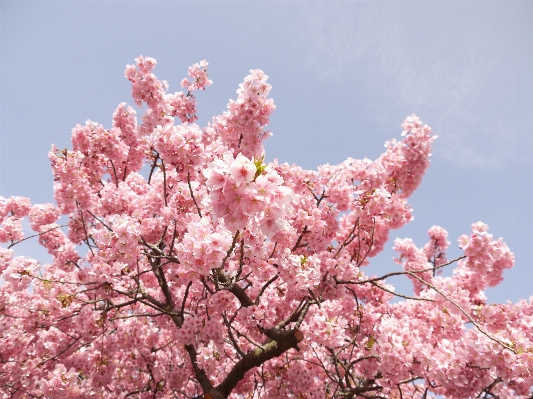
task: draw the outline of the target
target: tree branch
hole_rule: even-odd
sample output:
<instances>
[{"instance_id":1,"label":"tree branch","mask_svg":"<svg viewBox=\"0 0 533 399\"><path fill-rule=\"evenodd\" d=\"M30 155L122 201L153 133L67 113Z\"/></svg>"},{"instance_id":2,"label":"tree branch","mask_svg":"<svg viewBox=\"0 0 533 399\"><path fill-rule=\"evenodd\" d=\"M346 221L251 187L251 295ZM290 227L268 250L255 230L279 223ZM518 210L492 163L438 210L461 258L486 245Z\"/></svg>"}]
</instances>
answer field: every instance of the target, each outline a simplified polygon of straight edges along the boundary
<instances>
[{"instance_id":1,"label":"tree branch","mask_svg":"<svg viewBox=\"0 0 533 399\"><path fill-rule=\"evenodd\" d=\"M196 377L201 386L204 393L211 393L213 390L213 386L211 382L203 369L199 368L197 360L197 354L196 350L193 345L189 344L184 346L189 355L192 366Z\"/></svg>"},{"instance_id":2,"label":"tree branch","mask_svg":"<svg viewBox=\"0 0 533 399\"><path fill-rule=\"evenodd\" d=\"M43 232L26 237L19 241L11 243L7 248L9 249L10 248L17 244L22 242L28 239L42 235L54 230L56 230L56 229L68 226L68 224L64 224L66 225L62 225L51 228Z\"/></svg>"},{"instance_id":3,"label":"tree branch","mask_svg":"<svg viewBox=\"0 0 533 399\"><path fill-rule=\"evenodd\" d=\"M192 197L195 207L196 205L197 212L200 218L202 217L202 215L199 207L197 203L194 195L193 192L190 179L190 173L188 173L187 176L188 187L189 187L191 197Z\"/></svg>"},{"instance_id":4,"label":"tree branch","mask_svg":"<svg viewBox=\"0 0 533 399\"><path fill-rule=\"evenodd\" d=\"M410 275L419 281L435 291L441 295L447 300L457 307L460 311L460 312L464 314L482 334L486 336L490 339L499 344L506 349L510 350L512 353L517 354L516 350L511 346L493 336L481 328L481 326L476 322L473 319L462 307L449 297L434 286L414 274L415 273L408 272L406 273Z\"/></svg>"},{"instance_id":5,"label":"tree branch","mask_svg":"<svg viewBox=\"0 0 533 399\"><path fill-rule=\"evenodd\" d=\"M303 340L303 334L300 330L296 329L274 333L270 329L268 330L275 339L272 341L246 353L244 357L238 361L220 385L216 389L225 399L237 385L239 381L243 379L246 372L261 365L272 358L280 356L291 348L298 349L297 344Z\"/></svg>"}]
</instances>

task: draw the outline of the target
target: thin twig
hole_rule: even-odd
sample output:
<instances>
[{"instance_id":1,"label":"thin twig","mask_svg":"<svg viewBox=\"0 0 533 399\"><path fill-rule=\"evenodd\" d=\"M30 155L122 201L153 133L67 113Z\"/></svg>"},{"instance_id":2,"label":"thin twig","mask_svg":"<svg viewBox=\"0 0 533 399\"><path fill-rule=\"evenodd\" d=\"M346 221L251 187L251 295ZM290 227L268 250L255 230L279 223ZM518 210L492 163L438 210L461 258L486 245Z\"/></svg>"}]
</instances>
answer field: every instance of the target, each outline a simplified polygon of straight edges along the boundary
<instances>
[{"instance_id":1,"label":"thin twig","mask_svg":"<svg viewBox=\"0 0 533 399\"><path fill-rule=\"evenodd\" d=\"M157 166L157 161L159 158L159 153L156 152L156 155L153 162L149 175L148 179L147 184L150 184L152 176L156 166ZM156 150L151 149L154 151Z\"/></svg>"},{"instance_id":2,"label":"thin twig","mask_svg":"<svg viewBox=\"0 0 533 399\"><path fill-rule=\"evenodd\" d=\"M95 215L90 211L88 210L86 211L90 214L110 231L113 232L113 230L105 223L101 220Z\"/></svg>"},{"instance_id":3,"label":"thin twig","mask_svg":"<svg viewBox=\"0 0 533 399\"><path fill-rule=\"evenodd\" d=\"M164 202L165 206L168 206L167 199L167 191L166 172L165 165L163 159L161 159L161 169L163 173L163 192Z\"/></svg>"},{"instance_id":4,"label":"thin twig","mask_svg":"<svg viewBox=\"0 0 533 399\"><path fill-rule=\"evenodd\" d=\"M196 207L197 211L197 212L201 219L202 215L200 209L197 203L194 195L193 192L190 179L190 173L188 172L187 178L188 184L190 191L191 196Z\"/></svg>"},{"instance_id":5,"label":"thin twig","mask_svg":"<svg viewBox=\"0 0 533 399\"><path fill-rule=\"evenodd\" d=\"M401 294L396 293L382 286L381 286L374 282L371 282L372 285L384 291L396 296L407 299L423 301L436 302L435 300L426 298L418 297L413 297Z\"/></svg>"},{"instance_id":6,"label":"thin twig","mask_svg":"<svg viewBox=\"0 0 533 399\"><path fill-rule=\"evenodd\" d=\"M226 254L226 255L222 261L220 269L222 269L224 268L227 261L234 249L240 232L241 231L237 230L233 238L232 244L231 245Z\"/></svg>"},{"instance_id":7,"label":"thin twig","mask_svg":"<svg viewBox=\"0 0 533 399\"><path fill-rule=\"evenodd\" d=\"M494 337L490 334L482 329L477 322L476 323L473 319L462 307L449 297L434 286L414 274L415 273L408 272L406 273L410 275L419 281L435 291L441 295L447 300L457 307L472 323L481 333L489 338L499 344L506 349L507 349L516 354L516 350L504 342Z\"/></svg>"},{"instance_id":8,"label":"thin twig","mask_svg":"<svg viewBox=\"0 0 533 399\"><path fill-rule=\"evenodd\" d=\"M115 183L117 189L119 185L118 183L118 179L115 167L111 159L108 161L110 161L112 168L115 179Z\"/></svg>"},{"instance_id":9,"label":"thin twig","mask_svg":"<svg viewBox=\"0 0 533 399\"><path fill-rule=\"evenodd\" d=\"M53 230L64 227L68 226L68 224L64 224L66 225L62 225L51 228L49 230L36 234L27 237L19 241L15 242L14 242L7 247L8 249L19 243L20 243L28 239L39 236L43 234L45 234Z\"/></svg>"},{"instance_id":10,"label":"thin twig","mask_svg":"<svg viewBox=\"0 0 533 399\"><path fill-rule=\"evenodd\" d=\"M83 215L83 211L79 209L79 206L78 209L79 210L81 219L85 234L86 238L86 243L90 250L92 255L94 256L94 253L90 244L89 243L89 238L85 223ZM77 205L79 204L77 203L76 203Z\"/></svg>"},{"instance_id":11,"label":"thin twig","mask_svg":"<svg viewBox=\"0 0 533 399\"><path fill-rule=\"evenodd\" d=\"M305 225L304 228L301 233L297 240L297 241L291 250L291 252L293 252L300 247L300 243L303 238L304 234L309 233L307 225Z\"/></svg>"},{"instance_id":12,"label":"thin twig","mask_svg":"<svg viewBox=\"0 0 533 399\"><path fill-rule=\"evenodd\" d=\"M279 274L276 274L273 278L269 279L262 287L255 300L254 303L257 306L259 303L260 298L269 285L276 280L279 276Z\"/></svg>"},{"instance_id":13,"label":"thin twig","mask_svg":"<svg viewBox=\"0 0 533 399\"><path fill-rule=\"evenodd\" d=\"M360 217L358 217L355 222L354 226L344 241L339 247L336 253L333 258L335 259L339 254L344 247L350 243L351 243L356 236L355 235L352 237L353 234L358 225L359 225Z\"/></svg>"},{"instance_id":14,"label":"thin twig","mask_svg":"<svg viewBox=\"0 0 533 399\"><path fill-rule=\"evenodd\" d=\"M459 260L466 258L466 256L462 256L452 260L445 264L438 266L424 269L408 271L396 272L392 272L379 277L369 279L360 281L347 281L339 280L335 278L335 282L338 284L363 284L370 283L386 279L386 278L394 276L410 274L411 273L422 273L427 271L431 271L437 269L447 266Z\"/></svg>"},{"instance_id":15,"label":"thin twig","mask_svg":"<svg viewBox=\"0 0 533 399\"><path fill-rule=\"evenodd\" d=\"M192 284L192 280L191 282L190 280L186 288L180 311L180 314L183 320L184 316L182 315L184 314L184 310L186 301L189 291L190 288Z\"/></svg>"}]
</instances>

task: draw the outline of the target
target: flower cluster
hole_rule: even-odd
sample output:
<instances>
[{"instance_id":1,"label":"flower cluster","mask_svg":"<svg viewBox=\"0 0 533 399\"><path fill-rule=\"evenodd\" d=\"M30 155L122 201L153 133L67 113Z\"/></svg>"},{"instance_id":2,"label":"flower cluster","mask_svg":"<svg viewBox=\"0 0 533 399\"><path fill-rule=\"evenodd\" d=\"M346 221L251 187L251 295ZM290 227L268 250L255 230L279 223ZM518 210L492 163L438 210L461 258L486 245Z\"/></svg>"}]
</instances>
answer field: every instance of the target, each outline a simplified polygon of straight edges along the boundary
<instances>
[{"instance_id":1,"label":"flower cluster","mask_svg":"<svg viewBox=\"0 0 533 399\"><path fill-rule=\"evenodd\" d=\"M149 141L153 143L153 147L158 151L162 159L171 167L186 173L194 170L194 167L201 163L204 152L202 141L202 132L195 124L184 124L177 126L168 124L164 126L157 126L150 137Z\"/></svg>"},{"instance_id":2,"label":"flower cluster","mask_svg":"<svg viewBox=\"0 0 533 399\"><path fill-rule=\"evenodd\" d=\"M272 168L263 164L261 159L249 159L240 153L234 158L228 151L222 159L217 159L209 165L204 174L207 179L206 185L209 190L215 216L224 220L226 226L233 231L240 230L247 228L254 234L261 232L264 236L270 238L284 227L285 216L291 211L292 190L283 185L283 178Z\"/></svg>"},{"instance_id":3,"label":"flower cluster","mask_svg":"<svg viewBox=\"0 0 533 399\"><path fill-rule=\"evenodd\" d=\"M228 230L219 225L214 227L206 217L188 224L187 232L184 236L182 242L178 246L177 251L186 266L181 269L181 273L189 278L193 275L205 276L209 275L211 270L221 264L221 262L231 245L232 237Z\"/></svg>"},{"instance_id":4,"label":"flower cluster","mask_svg":"<svg viewBox=\"0 0 533 399\"><path fill-rule=\"evenodd\" d=\"M213 123L207 130L209 134L219 136L224 144L235 156L240 153L249 158L260 156L263 152L262 142L272 134L268 131L263 131L263 127L268 124L271 113L276 109L273 100L267 97L272 86L266 83L268 76L260 70L250 70L250 73L237 91L238 97L236 101L231 100L228 106L228 111L213 119Z\"/></svg>"},{"instance_id":5,"label":"flower cluster","mask_svg":"<svg viewBox=\"0 0 533 399\"><path fill-rule=\"evenodd\" d=\"M196 99L190 92L200 89L203 90L212 83L207 77L207 67L208 63L205 60L198 64L193 65L189 69L189 75L193 80L192 84L186 79L182 80L182 87L186 87L190 93L177 92L173 94L167 94L168 83L165 81L159 81L152 72L156 65L156 60L149 57L145 58L141 56L136 59L137 64L137 68L133 65L128 65L125 71L125 75L132 83L132 96L139 107L143 102L147 103L150 110L145 117L143 133L150 133L150 128L159 124L163 125L172 120L168 117L178 116L182 122L193 122L198 119L196 115Z\"/></svg>"},{"instance_id":6,"label":"flower cluster","mask_svg":"<svg viewBox=\"0 0 533 399\"><path fill-rule=\"evenodd\" d=\"M4 197L0 197L0 242L4 243L9 242L17 242L23 239L24 235L22 226L20 219L28 214L31 206L31 202L28 198L15 196L5 199Z\"/></svg>"},{"instance_id":7,"label":"flower cluster","mask_svg":"<svg viewBox=\"0 0 533 399\"><path fill-rule=\"evenodd\" d=\"M454 271L462 286L473 295L475 295L487 287L495 286L503 280L503 270L510 268L514 265L514 255L509 249L502 239L494 240L492 235L487 233L489 226L481 222L477 222L472 225L473 234L469 236L464 235L459 238L459 246L464 252L466 259L460 263L458 268Z\"/></svg>"},{"instance_id":8,"label":"flower cluster","mask_svg":"<svg viewBox=\"0 0 533 399\"><path fill-rule=\"evenodd\" d=\"M181 81L181 86L191 92L195 90L205 90L205 88L211 85L212 81L208 79L207 68L208 64L206 60L196 63L189 67L188 74L192 78L192 82L185 78Z\"/></svg>"}]
</instances>

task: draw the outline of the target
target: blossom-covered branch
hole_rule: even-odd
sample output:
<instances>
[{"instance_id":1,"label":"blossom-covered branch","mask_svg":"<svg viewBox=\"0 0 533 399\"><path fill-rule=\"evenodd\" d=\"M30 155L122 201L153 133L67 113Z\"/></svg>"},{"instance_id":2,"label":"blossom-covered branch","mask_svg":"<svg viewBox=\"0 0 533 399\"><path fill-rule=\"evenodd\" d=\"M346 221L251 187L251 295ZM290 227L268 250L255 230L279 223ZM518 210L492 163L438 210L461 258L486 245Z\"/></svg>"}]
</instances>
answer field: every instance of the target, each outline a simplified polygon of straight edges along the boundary
<instances>
[{"instance_id":1,"label":"blossom-covered branch","mask_svg":"<svg viewBox=\"0 0 533 399\"><path fill-rule=\"evenodd\" d=\"M196 92L211 85L205 60L190 67L179 92L169 93L169 84L155 76L156 60L139 56L125 71L135 105L147 107L139 121L135 110L124 103L118 104L109 128L91 120L72 129L72 150L53 147L49 155L53 171L55 204L33 204L25 197L0 198L0 286L0 390L7 397L91 398L179 398L428 398L432 395L457 399L480 396L527 398L531 396L533 360L532 301L501 305L487 305L484 289L502 282L503 271L514 264L514 256L501 239L495 240L484 223L473 223L471 234L459 237L460 257L447 260L447 232L439 226L430 227L428 243L419 249L410 238L394 241L398 256L389 273L375 276L371 260L384 249L392 230L402 227L413 218L408 199L418 187L430 163L431 148L436 136L415 114L402 123L402 139L387 141L384 153L375 160L350 158L338 165L323 165L315 171L267 160L262 142L273 134L266 127L275 108L266 73L252 69L225 110L204 127L198 126ZM15 243L35 239L53 256L49 265L21 255ZM392 276L411 280L414 293L398 293L389 281ZM57 222L61 217L68 217L68 233ZM439 275L444 267L455 268L451 277ZM26 219L34 233L24 236Z\"/></svg>"}]
</instances>

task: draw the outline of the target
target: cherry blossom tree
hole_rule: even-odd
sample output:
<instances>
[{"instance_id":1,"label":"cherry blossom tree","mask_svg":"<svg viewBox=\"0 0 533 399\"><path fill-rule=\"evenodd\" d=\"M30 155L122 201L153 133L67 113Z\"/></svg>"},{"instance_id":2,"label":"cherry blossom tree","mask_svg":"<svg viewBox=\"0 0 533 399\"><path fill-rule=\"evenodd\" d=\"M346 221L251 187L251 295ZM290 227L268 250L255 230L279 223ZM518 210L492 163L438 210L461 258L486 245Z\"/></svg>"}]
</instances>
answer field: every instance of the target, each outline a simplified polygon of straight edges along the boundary
<instances>
[{"instance_id":1,"label":"cherry blossom tree","mask_svg":"<svg viewBox=\"0 0 533 399\"><path fill-rule=\"evenodd\" d=\"M530 398L533 384L533 303L525 301L500 305L488 305L483 290L501 282L503 270L513 265L514 257L504 242L487 233L488 226L480 222L472 224L472 232L459 238L462 257L447 259L447 233L442 227L430 227L428 243L420 249L409 239L395 240L399 270L380 276L371 275L370 259L383 250L391 232L413 219L408 201L428 167L434 135L414 114L403 122L403 140L387 141L384 152L376 161L349 159L338 165L324 165L313 171L265 160L263 141L271 135L264 129L275 107L265 73L252 69L225 112L202 129L197 124L195 92L210 85L205 60L189 68L189 78L180 81L184 92L167 93L168 84L154 76L155 59L140 57L125 70L135 104L148 106L139 125L134 109L121 102L115 111L110 129L89 120L72 130L72 150L53 147L49 155L53 171L56 204L31 204L28 198L14 197L0 200L0 345L0 390L4 398L429 398L432 394L450 398ZM27 239L37 240L53 256L50 265L14 253L15 245ZM385 279L402 274L412 280L414 295L399 294ZM21 224L26 217L34 233L25 235ZM441 269L454 268L452 277L440 276Z\"/></svg>"}]
</instances>

